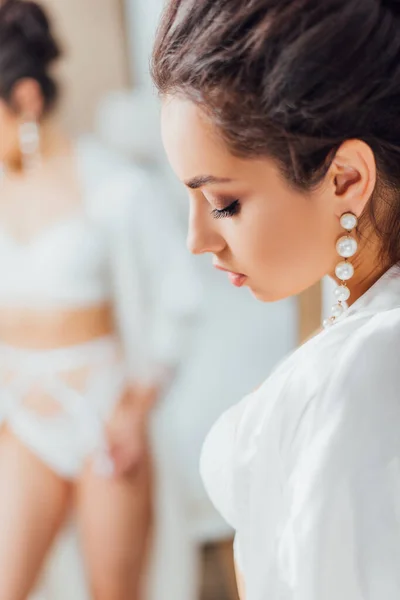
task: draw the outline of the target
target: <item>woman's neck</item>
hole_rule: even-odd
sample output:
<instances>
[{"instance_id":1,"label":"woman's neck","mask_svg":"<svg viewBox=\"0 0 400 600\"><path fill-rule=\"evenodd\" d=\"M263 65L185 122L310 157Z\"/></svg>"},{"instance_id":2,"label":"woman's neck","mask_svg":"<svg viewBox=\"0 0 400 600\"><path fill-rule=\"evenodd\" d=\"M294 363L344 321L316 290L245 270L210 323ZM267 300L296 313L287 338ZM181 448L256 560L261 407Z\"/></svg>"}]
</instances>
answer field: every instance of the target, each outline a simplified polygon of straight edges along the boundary
<instances>
[{"instance_id":1,"label":"woman's neck","mask_svg":"<svg viewBox=\"0 0 400 600\"><path fill-rule=\"evenodd\" d=\"M361 257L353 262L355 270L355 276L348 282L348 286L351 292L351 296L347 303L350 306L368 291L382 276L390 267L389 262L387 265L381 264L377 257L379 256L378 245L372 251L372 247L369 253L364 252L362 260Z\"/></svg>"},{"instance_id":2,"label":"woman's neck","mask_svg":"<svg viewBox=\"0 0 400 600\"><path fill-rule=\"evenodd\" d=\"M51 161L54 158L60 157L70 153L71 149L71 141L61 128L51 120L47 120L40 128L40 151L43 162Z\"/></svg>"}]
</instances>

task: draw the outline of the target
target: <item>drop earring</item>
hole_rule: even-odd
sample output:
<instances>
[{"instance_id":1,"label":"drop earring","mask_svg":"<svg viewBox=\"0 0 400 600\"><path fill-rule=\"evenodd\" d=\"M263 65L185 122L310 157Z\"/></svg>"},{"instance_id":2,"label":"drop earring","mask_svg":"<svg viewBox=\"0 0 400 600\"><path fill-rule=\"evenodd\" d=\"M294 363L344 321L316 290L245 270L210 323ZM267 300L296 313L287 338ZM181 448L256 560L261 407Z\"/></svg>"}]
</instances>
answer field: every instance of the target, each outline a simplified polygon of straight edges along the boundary
<instances>
[{"instance_id":1,"label":"drop earring","mask_svg":"<svg viewBox=\"0 0 400 600\"><path fill-rule=\"evenodd\" d=\"M38 122L34 119L29 118L22 121L19 127L19 142L22 159L22 164L24 171L31 171L39 166L41 161L40 150L40 132Z\"/></svg>"},{"instance_id":2,"label":"drop earring","mask_svg":"<svg viewBox=\"0 0 400 600\"><path fill-rule=\"evenodd\" d=\"M344 213L340 220L340 224L347 233L340 237L336 245L336 249L339 256L344 259L336 265L335 273L340 282L335 291L336 303L332 308L331 316L325 320L323 324L325 328L330 327L343 313L345 309L344 304L350 297L351 293L346 283L354 276L354 265L348 260L355 255L358 249L358 244L356 239L351 235L358 225L358 219L353 213Z\"/></svg>"}]
</instances>

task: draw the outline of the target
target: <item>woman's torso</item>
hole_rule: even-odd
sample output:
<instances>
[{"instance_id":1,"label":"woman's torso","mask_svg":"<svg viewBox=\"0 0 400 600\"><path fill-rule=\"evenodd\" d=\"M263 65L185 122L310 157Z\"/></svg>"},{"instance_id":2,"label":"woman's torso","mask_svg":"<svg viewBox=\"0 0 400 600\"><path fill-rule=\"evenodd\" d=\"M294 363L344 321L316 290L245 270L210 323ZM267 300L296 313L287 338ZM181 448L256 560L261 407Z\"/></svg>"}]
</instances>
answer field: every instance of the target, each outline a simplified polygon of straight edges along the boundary
<instances>
[{"instance_id":1,"label":"woman's torso","mask_svg":"<svg viewBox=\"0 0 400 600\"><path fill-rule=\"evenodd\" d=\"M76 345L111 334L114 330L113 305L110 280L109 249L106 229L96 198L102 186L109 184L116 172L102 148L89 138L82 138L73 145L64 157L54 161L54 175L36 189L32 186L26 187L26 204L13 205L13 197L0 210L0 338L0 343L30 349L49 349Z\"/></svg>"},{"instance_id":2,"label":"woman's torso","mask_svg":"<svg viewBox=\"0 0 400 600\"><path fill-rule=\"evenodd\" d=\"M114 332L114 319L112 306L107 303L86 308L39 310L23 308L0 308L0 342L5 345L30 350L48 350L84 344L89 341L98 338L106 337Z\"/></svg>"},{"instance_id":3,"label":"woman's torso","mask_svg":"<svg viewBox=\"0 0 400 600\"><path fill-rule=\"evenodd\" d=\"M400 352L400 268L394 267L354 305L335 327L311 340L282 363L260 389L227 412L214 427L205 445L202 460L203 479L213 501L237 532L237 559L245 579L247 600L331 600L394 599L400 595L400 580L394 560L400 551L400 377L398 363Z\"/></svg>"}]
</instances>

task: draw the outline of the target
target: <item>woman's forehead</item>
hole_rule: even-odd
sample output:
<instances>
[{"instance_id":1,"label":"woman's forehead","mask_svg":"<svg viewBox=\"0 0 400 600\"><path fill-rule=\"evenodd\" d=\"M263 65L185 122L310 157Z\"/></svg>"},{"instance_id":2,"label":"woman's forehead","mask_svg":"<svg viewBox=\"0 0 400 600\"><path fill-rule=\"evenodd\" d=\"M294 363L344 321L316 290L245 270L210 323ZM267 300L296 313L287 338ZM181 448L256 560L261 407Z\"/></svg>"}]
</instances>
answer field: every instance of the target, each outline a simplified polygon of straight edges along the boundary
<instances>
[{"instance_id":1,"label":"woman's forehead","mask_svg":"<svg viewBox=\"0 0 400 600\"><path fill-rule=\"evenodd\" d=\"M164 100L161 113L163 142L169 159L174 170L183 182L204 175L210 175L220 178L232 178L232 172L241 171L242 163L247 162L231 154L228 148L199 107L187 100L176 97L170 97Z\"/></svg>"}]
</instances>

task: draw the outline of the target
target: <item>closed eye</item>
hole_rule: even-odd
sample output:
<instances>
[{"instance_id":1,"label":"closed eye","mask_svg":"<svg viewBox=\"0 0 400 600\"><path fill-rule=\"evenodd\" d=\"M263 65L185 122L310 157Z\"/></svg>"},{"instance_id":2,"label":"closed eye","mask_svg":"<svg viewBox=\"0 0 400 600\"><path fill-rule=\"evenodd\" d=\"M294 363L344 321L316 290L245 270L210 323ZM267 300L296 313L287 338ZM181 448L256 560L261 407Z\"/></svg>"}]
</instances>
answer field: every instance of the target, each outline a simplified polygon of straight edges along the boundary
<instances>
[{"instance_id":1,"label":"closed eye","mask_svg":"<svg viewBox=\"0 0 400 600\"><path fill-rule=\"evenodd\" d=\"M239 200L236 200L233 202L228 206L221 210L215 209L211 212L211 214L215 219L219 219L223 218L232 217L236 215L240 212L240 204Z\"/></svg>"}]
</instances>

